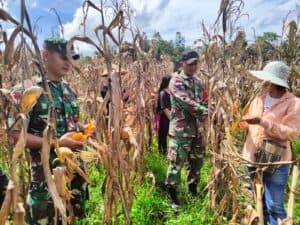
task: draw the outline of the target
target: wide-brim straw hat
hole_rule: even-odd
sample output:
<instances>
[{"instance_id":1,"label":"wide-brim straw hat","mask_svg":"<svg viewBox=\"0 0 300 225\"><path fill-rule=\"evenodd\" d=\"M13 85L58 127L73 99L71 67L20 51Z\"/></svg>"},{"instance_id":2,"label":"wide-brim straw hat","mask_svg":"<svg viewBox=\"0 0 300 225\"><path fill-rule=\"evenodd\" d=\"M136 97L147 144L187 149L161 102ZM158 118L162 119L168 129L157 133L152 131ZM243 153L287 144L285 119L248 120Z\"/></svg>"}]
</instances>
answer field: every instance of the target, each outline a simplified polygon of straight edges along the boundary
<instances>
[{"instance_id":1,"label":"wide-brim straw hat","mask_svg":"<svg viewBox=\"0 0 300 225\"><path fill-rule=\"evenodd\" d=\"M264 70L253 70L247 71L249 75L253 77L263 81L267 81L271 83L282 87L289 88L288 81L290 74L291 71L289 66L287 66L284 62L278 61L272 61L267 64L263 69Z\"/></svg>"}]
</instances>

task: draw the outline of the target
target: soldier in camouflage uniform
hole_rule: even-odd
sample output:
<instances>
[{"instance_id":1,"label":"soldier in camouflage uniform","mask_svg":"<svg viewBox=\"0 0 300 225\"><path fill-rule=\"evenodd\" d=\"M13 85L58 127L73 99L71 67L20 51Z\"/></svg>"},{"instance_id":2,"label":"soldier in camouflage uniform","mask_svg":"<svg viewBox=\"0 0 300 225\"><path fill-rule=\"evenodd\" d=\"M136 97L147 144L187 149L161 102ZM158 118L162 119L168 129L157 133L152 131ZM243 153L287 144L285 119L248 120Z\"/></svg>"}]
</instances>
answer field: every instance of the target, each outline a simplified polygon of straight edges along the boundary
<instances>
[{"instance_id":1,"label":"soldier in camouflage uniform","mask_svg":"<svg viewBox=\"0 0 300 225\"><path fill-rule=\"evenodd\" d=\"M176 191L180 181L180 176L181 170L184 164L187 163L187 170L188 168L187 179L190 193L195 196L197 192L197 185L199 181L199 174L203 159L204 150L203 139L198 132L198 130L202 117L208 112L202 101L203 97L203 88L199 81L193 76L197 68L198 54L194 51L188 51L183 53L181 60L182 71L172 77L169 87L171 91L171 109L170 132L169 130L170 138L168 157L170 161L165 182L168 194L170 198L172 208L177 208L178 202Z\"/></svg>"},{"instance_id":2,"label":"soldier in camouflage uniform","mask_svg":"<svg viewBox=\"0 0 300 225\"><path fill-rule=\"evenodd\" d=\"M85 129L83 125L79 123L79 111L77 99L75 94L66 82L62 81L62 77L67 74L70 68L70 63L67 57L66 40L57 38L46 39L44 43L44 49L43 56L46 66L48 79L48 83L53 100L56 113L56 135L60 146L68 147L74 150L82 149L83 143L71 139L72 132ZM33 109L29 114L29 121L27 141L27 146L30 150L30 158L31 180L27 202L29 209L26 220L30 225L50 225L54 224L54 207L53 202L48 191L47 185L43 171L40 152L42 144L43 131L46 127L48 112L50 106L48 101L44 95L42 95ZM87 185L83 178L76 173L71 183L72 195L73 197L71 201L73 211L75 216L80 218L84 216L84 203L88 196ZM52 169L60 164L52 161L57 157L52 147L50 155L50 166ZM77 54L72 54L73 59L79 58ZM42 82L37 84L42 87Z\"/></svg>"}]
</instances>

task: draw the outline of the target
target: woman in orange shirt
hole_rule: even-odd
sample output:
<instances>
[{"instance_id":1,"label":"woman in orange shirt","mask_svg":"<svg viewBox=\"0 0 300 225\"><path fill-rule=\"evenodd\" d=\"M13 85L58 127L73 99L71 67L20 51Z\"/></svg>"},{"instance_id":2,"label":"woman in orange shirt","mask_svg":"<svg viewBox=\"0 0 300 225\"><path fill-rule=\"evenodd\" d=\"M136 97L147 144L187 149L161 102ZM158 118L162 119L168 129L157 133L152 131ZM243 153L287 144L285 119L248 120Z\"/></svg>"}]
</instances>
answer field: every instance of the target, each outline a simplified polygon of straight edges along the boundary
<instances>
[{"instance_id":1,"label":"woman in orange shirt","mask_svg":"<svg viewBox=\"0 0 300 225\"><path fill-rule=\"evenodd\" d=\"M267 64L262 71L248 71L249 75L257 80L267 82L267 90L255 98L251 103L247 113L243 120L244 126L248 127L248 135L243 150L243 156L249 161L256 162L256 154L266 141L280 147L282 151L279 156L279 161L286 161L291 160L291 151L290 142L298 138L300 133L300 99L296 97L288 91L288 80L290 73L290 69L284 62L274 61ZM263 171L264 196L263 194L264 216L265 224L277 225L277 218L283 219L286 218L286 212L284 208L284 195L285 189L288 179L288 165L281 165L273 172ZM251 172L256 169L252 166L247 169ZM250 177L253 178L253 172Z\"/></svg>"}]
</instances>

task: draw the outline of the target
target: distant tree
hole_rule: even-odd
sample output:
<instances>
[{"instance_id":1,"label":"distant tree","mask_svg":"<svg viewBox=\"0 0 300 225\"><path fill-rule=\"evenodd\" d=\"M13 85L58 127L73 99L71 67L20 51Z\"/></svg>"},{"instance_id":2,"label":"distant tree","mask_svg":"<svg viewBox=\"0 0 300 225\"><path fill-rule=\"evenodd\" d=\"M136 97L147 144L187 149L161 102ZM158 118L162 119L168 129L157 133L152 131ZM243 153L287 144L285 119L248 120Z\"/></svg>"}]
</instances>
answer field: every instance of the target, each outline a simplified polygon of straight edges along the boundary
<instances>
[{"instance_id":1,"label":"distant tree","mask_svg":"<svg viewBox=\"0 0 300 225\"><path fill-rule=\"evenodd\" d=\"M181 55L185 49L185 39L180 32L176 32L176 34L175 38L173 51L171 57L172 60L174 64L174 69L177 70L179 68L180 64L180 59Z\"/></svg>"},{"instance_id":2,"label":"distant tree","mask_svg":"<svg viewBox=\"0 0 300 225\"><path fill-rule=\"evenodd\" d=\"M283 53L283 58L289 63L294 59L298 57L299 57L300 53L300 36L297 36L295 42L295 46L291 46L288 39L284 40L281 44L280 47Z\"/></svg>"},{"instance_id":3,"label":"distant tree","mask_svg":"<svg viewBox=\"0 0 300 225\"><path fill-rule=\"evenodd\" d=\"M278 46L279 36L279 35L273 32L264 32L262 36L258 36L256 40L256 44L258 44L261 50L261 53L264 61L272 59L276 53L274 48L271 46Z\"/></svg>"},{"instance_id":4,"label":"distant tree","mask_svg":"<svg viewBox=\"0 0 300 225\"><path fill-rule=\"evenodd\" d=\"M155 40L159 40L157 41L162 40L162 38L159 32L155 32L153 35L152 39Z\"/></svg>"},{"instance_id":5,"label":"distant tree","mask_svg":"<svg viewBox=\"0 0 300 225\"><path fill-rule=\"evenodd\" d=\"M181 32L176 32L175 43L175 48L178 48L184 50L185 46L185 39L182 35Z\"/></svg>"},{"instance_id":6,"label":"distant tree","mask_svg":"<svg viewBox=\"0 0 300 225\"><path fill-rule=\"evenodd\" d=\"M278 41L280 36L277 34L273 32L264 32L262 36L258 36L257 38L258 40L261 39L268 41L275 44L278 44Z\"/></svg>"},{"instance_id":7,"label":"distant tree","mask_svg":"<svg viewBox=\"0 0 300 225\"><path fill-rule=\"evenodd\" d=\"M255 42L251 44L246 48L247 56L256 59L258 58L260 54L261 54L263 61L274 59L274 55L275 57L277 53L274 47L279 47L279 35L273 32L264 32L262 36L258 36L255 41Z\"/></svg>"},{"instance_id":8,"label":"distant tree","mask_svg":"<svg viewBox=\"0 0 300 225\"><path fill-rule=\"evenodd\" d=\"M141 48L144 52L148 52L150 49L150 41L147 36L145 32L143 32L141 36L140 43L139 43L141 47Z\"/></svg>"},{"instance_id":9,"label":"distant tree","mask_svg":"<svg viewBox=\"0 0 300 225\"><path fill-rule=\"evenodd\" d=\"M160 60L162 54L166 54L170 56L172 61L174 64L175 71L180 66L179 61L182 53L185 49L185 39L180 32L176 32L175 39L176 40L169 40L171 41L164 40L161 36L159 32L157 32L153 34L152 40L154 44L154 55L157 60Z\"/></svg>"},{"instance_id":10,"label":"distant tree","mask_svg":"<svg viewBox=\"0 0 300 225\"><path fill-rule=\"evenodd\" d=\"M169 41L163 40L159 32L155 32L153 36L154 51L154 55L157 60L161 60L161 55L165 54L170 55L172 55L173 49L173 45L171 41Z\"/></svg>"}]
</instances>

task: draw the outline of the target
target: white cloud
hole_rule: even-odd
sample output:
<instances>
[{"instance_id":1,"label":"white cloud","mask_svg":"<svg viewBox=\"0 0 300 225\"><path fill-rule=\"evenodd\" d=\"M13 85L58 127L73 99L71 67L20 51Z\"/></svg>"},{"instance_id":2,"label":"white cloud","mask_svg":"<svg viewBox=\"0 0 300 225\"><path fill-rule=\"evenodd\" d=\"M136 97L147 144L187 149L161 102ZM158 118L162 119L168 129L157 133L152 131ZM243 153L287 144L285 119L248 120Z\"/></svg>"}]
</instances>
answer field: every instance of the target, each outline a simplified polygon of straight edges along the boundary
<instances>
[{"instance_id":1,"label":"white cloud","mask_svg":"<svg viewBox=\"0 0 300 225\"><path fill-rule=\"evenodd\" d=\"M83 35L84 33L83 18L84 18L82 9L81 7L77 9L75 13L72 21L65 24L64 25L64 33L66 38L68 39L76 35ZM86 36L90 37L94 40L96 40L96 37L94 31L95 27L99 25L100 15L96 10L90 8L86 22ZM92 47L84 43L75 43L75 45L79 52L83 52L86 54L91 54L96 50Z\"/></svg>"},{"instance_id":2,"label":"white cloud","mask_svg":"<svg viewBox=\"0 0 300 225\"><path fill-rule=\"evenodd\" d=\"M187 44L191 44L194 40L199 38L201 35L201 24L203 20L207 26L211 26L215 21L217 17L219 5L220 2L216 0L206 1L185 0L185 1L180 0L176 0L168 1L159 1L165 4L156 4L156 8L151 5L152 12L149 10L150 6L145 5L136 9L137 13L136 14L137 24L139 24L142 30L146 32L150 38L154 32L160 32L163 38L168 39L174 39L175 35L177 31L181 32L184 36L186 40ZM137 4L138 6L137 2L142 2L137 0L130 0L131 4L134 8Z\"/></svg>"},{"instance_id":3,"label":"white cloud","mask_svg":"<svg viewBox=\"0 0 300 225\"><path fill-rule=\"evenodd\" d=\"M217 17L220 1L216 0L205 1L185 0L159 1L168 3L163 8L159 8L159 4L155 4L147 5L148 1L130 0L132 6L136 8L137 13L137 23L143 27L140 28L151 36L155 31L159 31L164 38L169 39L174 38L176 31L180 31L185 37L188 44L201 36L201 31L200 27L202 20L208 25L212 25L215 21ZM270 1L260 0L246 0L243 12L249 14L249 18L245 16L240 20L240 24L246 31L249 39L253 39L253 33L252 28L255 28L257 36L267 31L270 31L280 33L284 16L285 17L289 10L295 9L296 3L299 3L299 0L274 0Z\"/></svg>"},{"instance_id":4,"label":"white cloud","mask_svg":"<svg viewBox=\"0 0 300 225\"><path fill-rule=\"evenodd\" d=\"M249 15L249 19L243 19L242 24L246 29L249 39L254 39L253 32L253 28L255 29L256 35L260 35L264 32L268 32L268 31L277 33L281 35L282 22L285 17L289 11L295 9L296 5L300 1L296 0L277 0L273 1L255 0L247 1L245 5L245 10Z\"/></svg>"},{"instance_id":5,"label":"white cloud","mask_svg":"<svg viewBox=\"0 0 300 225\"><path fill-rule=\"evenodd\" d=\"M99 46L99 42L95 33L95 28L102 24L101 20L101 16L99 12L93 8L89 8L88 16L87 16L85 24L85 30L84 28L83 24L84 16L82 8L81 7L77 9L75 13L72 21L64 24L64 32L65 38L69 39L74 36L77 35L83 35L85 31L85 35L90 38ZM79 52L90 55L94 53L96 50L96 48L90 45L80 42L75 42L75 48L77 48ZM107 25L112 19L112 17L113 13L111 8L108 8L105 14L105 24ZM101 37L101 32L99 32L99 36Z\"/></svg>"},{"instance_id":6,"label":"white cloud","mask_svg":"<svg viewBox=\"0 0 300 225\"><path fill-rule=\"evenodd\" d=\"M29 7L33 8L37 8L38 6L38 0L28 0L27 3L28 1L27 5L28 3Z\"/></svg>"},{"instance_id":7,"label":"white cloud","mask_svg":"<svg viewBox=\"0 0 300 225\"><path fill-rule=\"evenodd\" d=\"M202 36L201 29L201 22L204 21L207 26L213 25L217 17L220 1L216 0L204 1L206 0L152 0L128 0L135 12L135 20L140 30L146 32L150 38L158 30L164 39L174 39L176 31L180 31L185 38L188 45L191 43ZM269 31L279 33L281 32L282 22L288 11L294 9L299 0L274 0L270 1L262 0L245 0L245 6L243 12L249 14L249 18L245 16L239 22L247 34L248 39L253 39L253 29L255 27L256 35L260 35L264 32ZM72 21L64 25L66 39L74 35L83 33L83 27L79 25L82 24L83 16L82 9L78 8L75 13ZM90 9L89 15L87 19L87 36L91 37L95 40L94 28L100 24L100 17L97 11ZM80 44L79 49L84 52L89 51L90 53L95 50Z\"/></svg>"},{"instance_id":8,"label":"white cloud","mask_svg":"<svg viewBox=\"0 0 300 225\"><path fill-rule=\"evenodd\" d=\"M161 2L164 2L161 0L143 1L139 0L130 0L130 3L135 10L139 12L143 11L144 9L147 13L151 13L156 10L158 6L159 6Z\"/></svg>"},{"instance_id":9,"label":"white cloud","mask_svg":"<svg viewBox=\"0 0 300 225\"><path fill-rule=\"evenodd\" d=\"M4 1L0 4L0 8L6 10L8 10L8 1Z\"/></svg>"}]
</instances>

